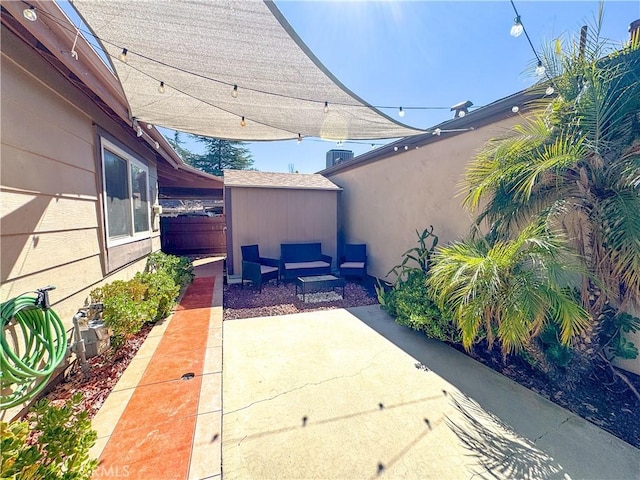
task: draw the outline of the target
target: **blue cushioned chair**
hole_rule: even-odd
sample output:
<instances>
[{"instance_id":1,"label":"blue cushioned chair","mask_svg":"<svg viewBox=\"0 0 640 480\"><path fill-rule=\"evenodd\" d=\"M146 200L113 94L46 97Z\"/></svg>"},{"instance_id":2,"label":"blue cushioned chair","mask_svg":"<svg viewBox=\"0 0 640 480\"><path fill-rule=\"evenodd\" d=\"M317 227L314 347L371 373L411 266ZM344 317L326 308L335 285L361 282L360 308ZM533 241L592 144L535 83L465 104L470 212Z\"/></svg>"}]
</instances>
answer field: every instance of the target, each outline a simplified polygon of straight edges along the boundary
<instances>
[{"instance_id":1,"label":"blue cushioned chair","mask_svg":"<svg viewBox=\"0 0 640 480\"><path fill-rule=\"evenodd\" d=\"M354 277L358 277L363 280L367 277L367 261L366 244L346 244L344 247L344 252L339 263L339 268L341 276L345 277L349 276Z\"/></svg>"},{"instance_id":2,"label":"blue cushioned chair","mask_svg":"<svg viewBox=\"0 0 640 480\"><path fill-rule=\"evenodd\" d=\"M256 285L260 292L263 283L275 278L277 285L279 282L279 259L260 257L258 245L241 246L242 256L242 286L246 280L251 281L255 287Z\"/></svg>"}]
</instances>

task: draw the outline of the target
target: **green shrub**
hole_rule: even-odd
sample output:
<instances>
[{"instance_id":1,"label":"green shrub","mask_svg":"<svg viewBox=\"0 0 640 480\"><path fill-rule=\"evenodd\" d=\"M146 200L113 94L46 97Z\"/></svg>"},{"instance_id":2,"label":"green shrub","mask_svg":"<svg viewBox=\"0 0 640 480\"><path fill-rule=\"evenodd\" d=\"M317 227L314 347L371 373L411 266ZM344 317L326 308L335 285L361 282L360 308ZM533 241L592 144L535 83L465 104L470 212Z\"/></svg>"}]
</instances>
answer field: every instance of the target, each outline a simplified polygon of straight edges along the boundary
<instances>
[{"instance_id":1,"label":"green shrub","mask_svg":"<svg viewBox=\"0 0 640 480\"><path fill-rule=\"evenodd\" d=\"M77 393L61 407L52 406L45 400L38 402L33 408L27 419L10 423L0 422L0 431L1 444L0 453L0 478L5 479L54 480L88 480L97 466L97 460L89 458L89 450L95 443L97 437L96 432L91 429L91 422L86 411L82 411L81 405L82 395Z\"/></svg>"},{"instance_id":2,"label":"green shrub","mask_svg":"<svg viewBox=\"0 0 640 480\"><path fill-rule=\"evenodd\" d=\"M193 263L188 257L182 257L166 254L160 251L156 251L148 256L145 272L153 272L164 271L170 275L176 285L183 287L192 282L194 277L193 270Z\"/></svg>"},{"instance_id":3,"label":"green shrub","mask_svg":"<svg viewBox=\"0 0 640 480\"><path fill-rule=\"evenodd\" d=\"M164 269L153 273L149 272L137 273L135 279L147 286L147 291L145 295L145 300L148 304L151 320L156 321L164 318L168 316L175 303L180 290L180 286L176 284L171 276Z\"/></svg>"},{"instance_id":4,"label":"green shrub","mask_svg":"<svg viewBox=\"0 0 640 480\"><path fill-rule=\"evenodd\" d=\"M456 344L462 341L458 330L449 319L445 318L439 308L430 297L426 284L426 275L420 271L415 270L407 274L406 279L398 281L391 290L385 292L378 288L378 295L382 297L381 307L394 317L398 324L422 331L430 338Z\"/></svg>"},{"instance_id":5,"label":"green shrub","mask_svg":"<svg viewBox=\"0 0 640 480\"><path fill-rule=\"evenodd\" d=\"M153 319L155 315L154 302L149 300L147 295L148 285L142 282L140 276L128 281L117 280L99 288L93 290L90 295L94 301L103 303L103 319L106 325L113 330L111 345L116 349L123 345L128 337L138 332L144 323Z\"/></svg>"}]
</instances>

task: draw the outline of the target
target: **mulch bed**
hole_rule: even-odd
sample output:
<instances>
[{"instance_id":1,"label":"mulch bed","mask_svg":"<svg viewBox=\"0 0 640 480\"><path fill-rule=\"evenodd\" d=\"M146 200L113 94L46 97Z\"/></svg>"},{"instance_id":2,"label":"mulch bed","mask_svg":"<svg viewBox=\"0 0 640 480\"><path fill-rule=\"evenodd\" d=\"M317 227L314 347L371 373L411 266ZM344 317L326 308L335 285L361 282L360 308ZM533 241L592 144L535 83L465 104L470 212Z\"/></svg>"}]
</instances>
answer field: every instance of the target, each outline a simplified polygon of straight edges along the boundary
<instances>
[{"instance_id":1,"label":"mulch bed","mask_svg":"<svg viewBox=\"0 0 640 480\"><path fill-rule=\"evenodd\" d=\"M263 285L261 294L256 288L249 285L243 287L239 284L225 285L223 299L224 310L223 319L228 320L290 314L303 312L343 308L376 304L378 303L373 286L369 284L362 284L348 281L345 287L344 299L329 301L310 301L304 302L295 295L295 284L291 282L276 284L271 282ZM337 288L335 292L341 293L341 289Z\"/></svg>"}]
</instances>

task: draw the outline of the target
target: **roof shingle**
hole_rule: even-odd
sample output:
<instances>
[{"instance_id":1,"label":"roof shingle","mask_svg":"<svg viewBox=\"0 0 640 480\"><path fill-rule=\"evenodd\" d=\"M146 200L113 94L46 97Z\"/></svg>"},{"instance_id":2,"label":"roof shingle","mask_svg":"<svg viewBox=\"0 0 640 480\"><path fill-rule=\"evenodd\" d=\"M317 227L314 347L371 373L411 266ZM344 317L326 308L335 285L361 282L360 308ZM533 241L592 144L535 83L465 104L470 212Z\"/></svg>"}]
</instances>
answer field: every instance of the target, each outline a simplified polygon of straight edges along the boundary
<instances>
[{"instance_id":1,"label":"roof shingle","mask_svg":"<svg viewBox=\"0 0 640 480\"><path fill-rule=\"evenodd\" d=\"M245 170L224 170L224 183L225 187L244 187L267 188L301 189L332 190L337 191L342 189L336 185L325 177L319 174L279 173L265 172Z\"/></svg>"}]
</instances>

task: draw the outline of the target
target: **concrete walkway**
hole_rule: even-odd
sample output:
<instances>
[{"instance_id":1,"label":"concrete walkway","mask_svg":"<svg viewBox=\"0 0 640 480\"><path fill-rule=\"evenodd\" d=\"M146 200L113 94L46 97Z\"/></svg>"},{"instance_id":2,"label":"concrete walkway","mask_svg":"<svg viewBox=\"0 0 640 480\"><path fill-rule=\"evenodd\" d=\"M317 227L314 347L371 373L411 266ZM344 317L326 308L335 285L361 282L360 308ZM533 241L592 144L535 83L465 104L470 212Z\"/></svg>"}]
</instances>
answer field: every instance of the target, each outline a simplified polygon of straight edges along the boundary
<instances>
[{"instance_id":1,"label":"concrete walkway","mask_svg":"<svg viewBox=\"0 0 640 480\"><path fill-rule=\"evenodd\" d=\"M229 321L224 323L223 418L222 454L224 479L372 479L376 478L435 479L503 478L508 479L640 479L640 451L602 430L449 347L395 324L378 306Z\"/></svg>"},{"instance_id":2,"label":"concrete walkway","mask_svg":"<svg viewBox=\"0 0 640 480\"><path fill-rule=\"evenodd\" d=\"M124 478L146 480L221 479L263 480L270 479L469 479L473 478L524 479L640 479L640 451L451 348L397 325L377 306L222 322L222 261L206 259L196 262L196 281L187 290L173 316L155 327L93 421L99 439L91 454L102 460L93 478ZM180 380L183 373L194 373L192 380Z\"/></svg>"}]
</instances>

